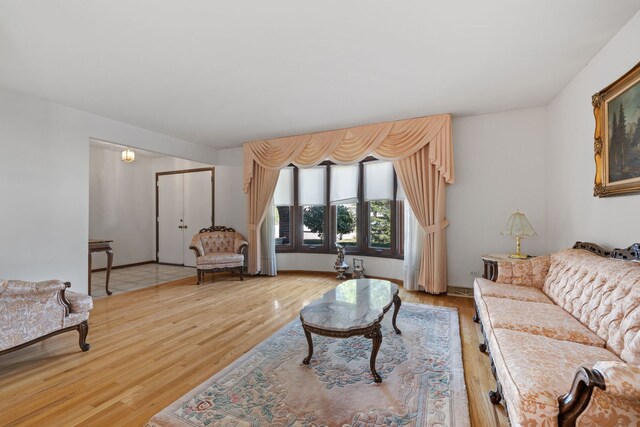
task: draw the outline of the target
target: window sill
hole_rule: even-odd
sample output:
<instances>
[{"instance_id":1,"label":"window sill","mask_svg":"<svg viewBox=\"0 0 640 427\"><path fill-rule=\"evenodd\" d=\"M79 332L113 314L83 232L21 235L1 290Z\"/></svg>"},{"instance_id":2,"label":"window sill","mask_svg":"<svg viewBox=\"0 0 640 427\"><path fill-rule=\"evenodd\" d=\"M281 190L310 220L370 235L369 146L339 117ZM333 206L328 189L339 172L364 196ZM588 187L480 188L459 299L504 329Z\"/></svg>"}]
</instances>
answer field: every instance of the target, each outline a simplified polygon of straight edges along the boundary
<instances>
[{"instance_id":1,"label":"window sill","mask_svg":"<svg viewBox=\"0 0 640 427\"><path fill-rule=\"evenodd\" d=\"M321 248L317 250L310 249L308 250L302 250L280 249L276 248L276 254L326 254L338 256L337 255L336 251L327 251ZM368 252L348 252L344 255L349 256L365 257L378 258L382 258L404 260L404 255L380 254L376 254Z\"/></svg>"}]
</instances>

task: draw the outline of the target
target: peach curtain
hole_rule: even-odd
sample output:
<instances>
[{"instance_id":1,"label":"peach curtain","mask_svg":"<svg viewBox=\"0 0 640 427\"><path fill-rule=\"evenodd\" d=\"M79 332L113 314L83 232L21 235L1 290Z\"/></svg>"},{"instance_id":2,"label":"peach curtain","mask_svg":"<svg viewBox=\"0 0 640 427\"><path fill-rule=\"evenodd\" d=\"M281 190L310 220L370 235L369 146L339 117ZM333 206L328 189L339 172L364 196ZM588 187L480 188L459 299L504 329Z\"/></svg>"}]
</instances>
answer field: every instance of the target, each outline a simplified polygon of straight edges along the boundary
<instances>
[{"instance_id":1,"label":"peach curtain","mask_svg":"<svg viewBox=\"0 0 640 427\"><path fill-rule=\"evenodd\" d=\"M252 182L252 191L249 192L248 235L248 269L249 273L253 274L261 270L261 266L260 258L261 254L261 234L259 228L265 216L267 208L270 204L276 187L279 174L279 170L265 169L256 163L253 165L254 173L254 178Z\"/></svg>"},{"instance_id":2,"label":"peach curtain","mask_svg":"<svg viewBox=\"0 0 640 427\"><path fill-rule=\"evenodd\" d=\"M429 147L425 146L413 155L393 163L399 180L403 187L408 201L419 223L425 232L423 240L423 250L421 258L418 282L428 293L440 294L447 292L447 273L446 240L445 228L448 224L445 215L445 188L446 182L444 176L439 173L437 166L432 163L429 154Z\"/></svg>"},{"instance_id":3,"label":"peach curtain","mask_svg":"<svg viewBox=\"0 0 640 427\"><path fill-rule=\"evenodd\" d=\"M445 243L443 231L436 236L428 231L439 222L430 218L439 218L438 211L444 217L444 186L432 182L452 184L454 180L454 172L451 139L451 115L438 115L362 126L345 129L289 137L255 141L244 144L244 175L243 188L249 199L249 273L260 272L259 231L267 203L275 189L279 170L292 163L300 167L312 167L327 159L339 164L351 164L359 161L370 155L382 160L393 161L397 172L401 169L406 175L406 183L411 186L414 178L420 181L425 189L439 191L432 196L434 202L422 203L418 200L428 193L417 193L408 199L415 212L422 210L426 214L419 220L434 243L425 246L422 267L442 269L444 263L444 272L440 271L436 276L446 289L446 257L440 259L440 254L446 252L446 247L441 251L439 242ZM416 157L428 162L429 167L420 174L413 166L405 166L404 161ZM432 288L437 293L442 286L426 287L428 274L421 269L421 276L426 280L420 283L428 290ZM432 261L430 253L438 253L438 258ZM432 209L437 209L432 213L426 213ZM435 252L431 247L439 247Z\"/></svg>"}]
</instances>

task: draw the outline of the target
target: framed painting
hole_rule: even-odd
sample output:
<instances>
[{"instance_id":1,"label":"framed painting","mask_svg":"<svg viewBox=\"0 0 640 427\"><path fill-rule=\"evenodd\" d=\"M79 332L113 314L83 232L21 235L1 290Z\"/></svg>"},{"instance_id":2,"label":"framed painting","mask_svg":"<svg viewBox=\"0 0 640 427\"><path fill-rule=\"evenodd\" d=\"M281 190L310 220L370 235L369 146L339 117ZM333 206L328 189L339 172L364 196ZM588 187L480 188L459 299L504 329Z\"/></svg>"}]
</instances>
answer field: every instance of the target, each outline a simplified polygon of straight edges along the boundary
<instances>
[{"instance_id":1,"label":"framed painting","mask_svg":"<svg viewBox=\"0 0 640 427\"><path fill-rule=\"evenodd\" d=\"M594 192L594 196L603 197L628 193L640 192L640 62L617 80L592 96L592 102L596 124L594 139L594 145L596 169Z\"/></svg>"}]
</instances>

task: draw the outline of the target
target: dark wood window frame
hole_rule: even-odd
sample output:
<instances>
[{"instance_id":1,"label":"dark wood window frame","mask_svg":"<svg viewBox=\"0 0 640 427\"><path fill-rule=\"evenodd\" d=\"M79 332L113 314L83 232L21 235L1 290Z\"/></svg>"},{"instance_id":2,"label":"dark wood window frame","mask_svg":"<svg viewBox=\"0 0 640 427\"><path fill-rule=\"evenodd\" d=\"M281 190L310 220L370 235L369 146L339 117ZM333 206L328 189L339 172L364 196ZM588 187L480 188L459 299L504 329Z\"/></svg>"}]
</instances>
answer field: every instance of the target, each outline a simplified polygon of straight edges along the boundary
<instances>
[{"instance_id":1,"label":"dark wood window frame","mask_svg":"<svg viewBox=\"0 0 640 427\"><path fill-rule=\"evenodd\" d=\"M368 157L358 163L359 167L359 174L356 230L358 238L357 244L353 246L347 246L345 252L349 255L403 259L403 202L396 199L397 187L397 177L394 170L393 197L391 204L391 240L389 249L377 249L368 247L369 238L368 203L364 201L364 164L368 162L378 160L372 157ZM299 185L298 168L293 165L293 182L294 204L291 208L290 223L290 233L289 244L276 245L276 253L335 253L337 207L330 203L331 167L335 163L328 161L324 161L318 166L324 166L326 171L324 230L323 243L319 245L303 245L303 207L299 205L298 191Z\"/></svg>"}]
</instances>

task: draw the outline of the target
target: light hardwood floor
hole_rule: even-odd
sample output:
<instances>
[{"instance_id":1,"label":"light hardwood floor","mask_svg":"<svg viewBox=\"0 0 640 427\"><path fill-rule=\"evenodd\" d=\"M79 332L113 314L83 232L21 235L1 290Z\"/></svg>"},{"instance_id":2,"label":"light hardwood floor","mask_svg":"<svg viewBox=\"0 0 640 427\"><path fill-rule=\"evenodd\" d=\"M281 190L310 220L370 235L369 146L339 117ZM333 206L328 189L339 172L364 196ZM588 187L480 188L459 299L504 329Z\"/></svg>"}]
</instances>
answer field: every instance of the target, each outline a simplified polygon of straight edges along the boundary
<instances>
[{"instance_id":1,"label":"light hardwood floor","mask_svg":"<svg viewBox=\"0 0 640 427\"><path fill-rule=\"evenodd\" d=\"M274 278L250 277L241 282L235 277L220 275L212 281L196 287L195 277L96 300L90 319L89 342L92 349L84 353L77 347L78 333L65 333L0 358L0 425L75 426L142 426L154 414L208 378L296 317L303 305L337 285L336 280L325 274L282 274ZM476 326L472 321L474 303L469 298L436 296L401 290L402 301L452 307L459 309L466 384L469 397L471 419L474 426L507 426L503 408L489 403L487 391L495 386L489 367L488 357L478 351L478 336Z\"/></svg>"}]
</instances>

